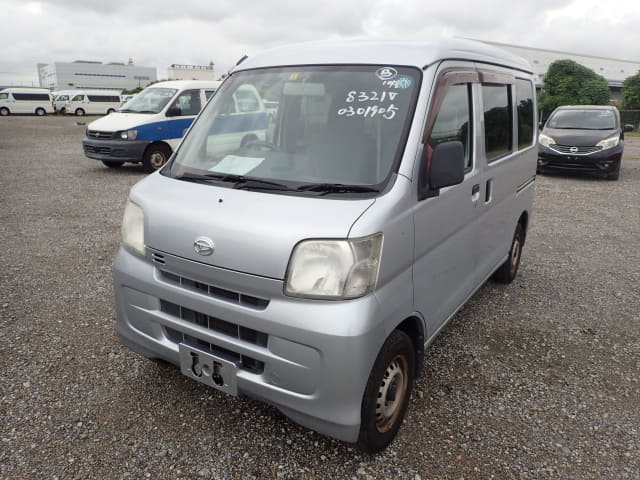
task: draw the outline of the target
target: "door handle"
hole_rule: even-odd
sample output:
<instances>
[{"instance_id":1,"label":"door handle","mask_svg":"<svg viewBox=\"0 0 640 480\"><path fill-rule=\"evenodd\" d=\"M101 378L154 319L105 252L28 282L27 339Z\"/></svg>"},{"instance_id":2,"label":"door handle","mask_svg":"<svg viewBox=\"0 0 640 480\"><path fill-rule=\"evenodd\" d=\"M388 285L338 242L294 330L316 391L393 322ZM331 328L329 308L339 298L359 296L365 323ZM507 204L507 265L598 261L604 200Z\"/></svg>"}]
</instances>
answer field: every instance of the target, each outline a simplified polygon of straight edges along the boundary
<instances>
[{"instance_id":1,"label":"door handle","mask_svg":"<svg viewBox=\"0 0 640 480\"><path fill-rule=\"evenodd\" d=\"M480 196L480 185L478 184L474 184L472 188L472 201L476 206Z\"/></svg>"}]
</instances>

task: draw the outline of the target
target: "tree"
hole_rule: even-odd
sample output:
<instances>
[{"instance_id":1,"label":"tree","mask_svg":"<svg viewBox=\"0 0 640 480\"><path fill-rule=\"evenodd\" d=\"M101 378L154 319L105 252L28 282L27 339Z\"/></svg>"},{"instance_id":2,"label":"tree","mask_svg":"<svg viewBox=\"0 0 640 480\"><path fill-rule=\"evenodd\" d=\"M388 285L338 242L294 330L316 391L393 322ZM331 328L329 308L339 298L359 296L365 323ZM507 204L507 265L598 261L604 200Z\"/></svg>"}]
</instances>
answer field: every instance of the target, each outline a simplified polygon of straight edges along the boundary
<instances>
[{"instance_id":1,"label":"tree","mask_svg":"<svg viewBox=\"0 0 640 480\"><path fill-rule=\"evenodd\" d=\"M640 109L640 70L638 73L632 76L626 78L623 83L622 97L623 101L623 108L628 109Z\"/></svg>"},{"instance_id":2,"label":"tree","mask_svg":"<svg viewBox=\"0 0 640 480\"><path fill-rule=\"evenodd\" d=\"M539 100L539 105L543 112L549 113L557 107L563 105L605 105L609 103L610 93L606 80L592 70L571 60L558 60L551 64L544 79L542 90Z\"/></svg>"}]
</instances>

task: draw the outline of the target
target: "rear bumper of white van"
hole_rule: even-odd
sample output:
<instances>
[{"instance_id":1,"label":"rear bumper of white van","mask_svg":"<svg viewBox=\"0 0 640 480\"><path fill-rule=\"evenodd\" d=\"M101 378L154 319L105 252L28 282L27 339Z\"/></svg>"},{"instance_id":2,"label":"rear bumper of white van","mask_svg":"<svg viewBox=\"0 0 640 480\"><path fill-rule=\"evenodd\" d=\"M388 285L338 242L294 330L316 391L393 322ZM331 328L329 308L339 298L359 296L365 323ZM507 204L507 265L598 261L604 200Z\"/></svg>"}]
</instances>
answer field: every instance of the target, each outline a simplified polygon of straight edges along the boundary
<instances>
[{"instance_id":1,"label":"rear bumper of white van","mask_svg":"<svg viewBox=\"0 0 640 480\"><path fill-rule=\"evenodd\" d=\"M371 367L386 336L381 319L377 318L380 309L374 295L355 300L335 302L294 299L283 296L283 281L213 267L155 251L148 252L145 259L120 248L114 264L114 280L117 309L117 332L123 344L149 358L159 358L182 367L180 350L188 349L232 363L235 372L233 382L238 394L246 394L274 405L294 421L326 435L350 442L357 441L360 426L362 397Z\"/></svg>"},{"instance_id":2,"label":"rear bumper of white van","mask_svg":"<svg viewBox=\"0 0 640 480\"><path fill-rule=\"evenodd\" d=\"M84 138L82 142L83 150L86 157L103 161L138 162L142 162L145 150L150 142L143 140L116 140L94 139Z\"/></svg>"}]
</instances>

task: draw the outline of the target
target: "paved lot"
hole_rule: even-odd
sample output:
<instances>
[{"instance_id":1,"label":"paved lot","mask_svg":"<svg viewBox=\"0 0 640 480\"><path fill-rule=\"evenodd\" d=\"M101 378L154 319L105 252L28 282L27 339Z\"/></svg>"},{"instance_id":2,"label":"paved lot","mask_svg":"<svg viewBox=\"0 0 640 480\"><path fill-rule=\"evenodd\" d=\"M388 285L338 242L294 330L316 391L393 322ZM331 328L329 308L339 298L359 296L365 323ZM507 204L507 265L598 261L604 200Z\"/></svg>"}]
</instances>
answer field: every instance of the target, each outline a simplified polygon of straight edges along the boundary
<instances>
[{"instance_id":1,"label":"paved lot","mask_svg":"<svg viewBox=\"0 0 640 480\"><path fill-rule=\"evenodd\" d=\"M121 215L129 188L145 174L135 165L113 171L83 156L80 143L84 129L75 117L0 118L0 457L0 479L147 478L445 479L640 479L640 138L629 138L620 182L556 176L538 176L536 206L519 278L509 287L488 283L469 302L427 352L424 375L417 384L407 418L397 440L382 454L371 457L291 423L273 408L247 398L231 398L182 377L176 369L147 361L120 346L114 333L111 263L118 246Z\"/></svg>"}]
</instances>

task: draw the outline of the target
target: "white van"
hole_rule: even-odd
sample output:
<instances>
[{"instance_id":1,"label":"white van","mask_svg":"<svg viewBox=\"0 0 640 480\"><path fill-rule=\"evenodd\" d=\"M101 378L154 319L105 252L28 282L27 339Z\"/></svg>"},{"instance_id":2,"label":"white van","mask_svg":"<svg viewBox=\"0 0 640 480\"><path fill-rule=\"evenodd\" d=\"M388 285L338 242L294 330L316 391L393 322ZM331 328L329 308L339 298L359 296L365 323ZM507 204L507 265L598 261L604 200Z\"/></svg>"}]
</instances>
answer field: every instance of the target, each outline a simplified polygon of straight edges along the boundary
<instances>
[{"instance_id":1,"label":"white van","mask_svg":"<svg viewBox=\"0 0 640 480\"><path fill-rule=\"evenodd\" d=\"M524 59L485 44L460 39L427 43L386 41L317 42L278 48L250 57L236 67L195 121L168 164L132 187L123 218L122 243L113 267L117 314L116 328L122 342L139 354L175 363L186 376L229 395L247 395L272 404L296 422L374 453L388 445L402 425L416 375L422 370L426 348L472 295L490 277L506 285L516 278L532 212L537 156L536 97L531 67ZM229 106L255 89L271 101L276 115L266 137L235 144L228 142L228 132L247 130L255 118L230 115Z\"/></svg>"},{"instance_id":2,"label":"white van","mask_svg":"<svg viewBox=\"0 0 640 480\"><path fill-rule=\"evenodd\" d=\"M120 106L120 91L92 90L79 90L69 96L69 101L63 106L65 113L72 114L77 116L90 115L107 115L117 110Z\"/></svg>"},{"instance_id":3,"label":"white van","mask_svg":"<svg viewBox=\"0 0 640 480\"><path fill-rule=\"evenodd\" d=\"M191 124L202 107L218 88L220 81L167 81L151 85L131 99L119 111L90 123L82 143L85 155L89 158L100 160L108 167L115 168L122 166L125 162L142 163L148 171L156 170L163 166L179 143L185 131Z\"/></svg>"},{"instance_id":4,"label":"white van","mask_svg":"<svg viewBox=\"0 0 640 480\"><path fill-rule=\"evenodd\" d=\"M30 88L8 87L0 91L0 116L6 116L12 114L34 114L40 116L55 112L53 111L52 96L49 90L40 88Z\"/></svg>"}]
</instances>

